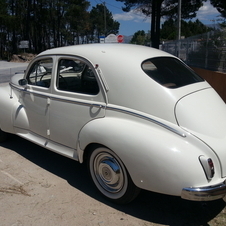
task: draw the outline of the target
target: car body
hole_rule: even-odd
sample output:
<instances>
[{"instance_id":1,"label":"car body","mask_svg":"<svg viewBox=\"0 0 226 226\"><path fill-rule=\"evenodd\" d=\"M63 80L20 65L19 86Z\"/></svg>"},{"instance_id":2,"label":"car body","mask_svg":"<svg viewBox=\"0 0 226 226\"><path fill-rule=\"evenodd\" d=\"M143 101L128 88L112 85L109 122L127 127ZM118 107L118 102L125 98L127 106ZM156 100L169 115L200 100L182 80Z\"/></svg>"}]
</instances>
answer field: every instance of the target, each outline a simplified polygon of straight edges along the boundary
<instances>
[{"instance_id":1,"label":"car body","mask_svg":"<svg viewBox=\"0 0 226 226\"><path fill-rule=\"evenodd\" d=\"M100 192L110 200L120 203L127 203L134 199L141 189L181 197L188 200L205 201L223 198L226 193L225 179L226 175L226 109L225 104L212 87L179 59L165 52L153 48L135 45L117 44L89 44L51 49L39 54L29 65L25 74L17 74L12 77L11 82L0 88L0 141L5 140L6 133L12 133L29 140L43 147L83 163L87 160L92 180Z\"/></svg>"}]
</instances>

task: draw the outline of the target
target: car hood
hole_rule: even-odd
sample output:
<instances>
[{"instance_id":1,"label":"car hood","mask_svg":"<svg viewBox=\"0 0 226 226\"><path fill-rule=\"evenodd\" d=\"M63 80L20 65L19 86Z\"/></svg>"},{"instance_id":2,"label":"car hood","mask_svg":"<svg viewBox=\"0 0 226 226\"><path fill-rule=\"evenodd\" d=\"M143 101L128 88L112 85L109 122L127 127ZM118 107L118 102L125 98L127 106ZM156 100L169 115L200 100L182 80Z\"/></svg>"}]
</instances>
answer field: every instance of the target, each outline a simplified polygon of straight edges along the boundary
<instances>
[{"instance_id":1,"label":"car hood","mask_svg":"<svg viewBox=\"0 0 226 226\"><path fill-rule=\"evenodd\" d=\"M222 169L222 177L226 176L226 106L222 99L218 95L212 88L207 88L187 95L179 100L176 105L175 111L176 119L180 127L186 130L207 144L215 153L218 157L221 163Z\"/></svg>"}]
</instances>

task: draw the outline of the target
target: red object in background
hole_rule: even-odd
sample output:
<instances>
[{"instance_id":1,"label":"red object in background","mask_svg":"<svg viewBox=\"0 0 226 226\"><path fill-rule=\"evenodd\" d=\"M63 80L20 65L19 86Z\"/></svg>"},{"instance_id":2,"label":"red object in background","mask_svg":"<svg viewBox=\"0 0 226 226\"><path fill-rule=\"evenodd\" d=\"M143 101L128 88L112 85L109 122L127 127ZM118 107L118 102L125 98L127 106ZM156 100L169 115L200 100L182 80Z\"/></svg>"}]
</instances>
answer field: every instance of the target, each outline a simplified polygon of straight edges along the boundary
<instances>
[{"instance_id":1,"label":"red object in background","mask_svg":"<svg viewBox=\"0 0 226 226\"><path fill-rule=\"evenodd\" d=\"M118 42L121 43L122 43L124 39L123 35L118 35L117 38Z\"/></svg>"}]
</instances>

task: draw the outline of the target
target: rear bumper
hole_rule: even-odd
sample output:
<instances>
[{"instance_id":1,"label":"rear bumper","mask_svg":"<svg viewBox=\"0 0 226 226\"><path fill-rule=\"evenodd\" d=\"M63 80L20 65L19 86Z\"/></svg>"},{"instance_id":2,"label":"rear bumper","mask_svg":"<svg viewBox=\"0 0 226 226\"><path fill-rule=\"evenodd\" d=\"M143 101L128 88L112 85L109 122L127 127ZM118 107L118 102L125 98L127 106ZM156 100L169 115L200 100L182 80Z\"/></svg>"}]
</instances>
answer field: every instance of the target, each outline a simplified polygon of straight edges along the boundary
<instances>
[{"instance_id":1,"label":"rear bumper","mask_svg":"<svg viewBox=\"0 0 226 226\"><path fill-rule=\"evenodd\" d=\"M182 189L181 198L189 200L198 201L209 201L223 198L226 194L226 187L225 180L224 182L216 185L204 187L191 187Z\"/></svg>"}]
</instances>

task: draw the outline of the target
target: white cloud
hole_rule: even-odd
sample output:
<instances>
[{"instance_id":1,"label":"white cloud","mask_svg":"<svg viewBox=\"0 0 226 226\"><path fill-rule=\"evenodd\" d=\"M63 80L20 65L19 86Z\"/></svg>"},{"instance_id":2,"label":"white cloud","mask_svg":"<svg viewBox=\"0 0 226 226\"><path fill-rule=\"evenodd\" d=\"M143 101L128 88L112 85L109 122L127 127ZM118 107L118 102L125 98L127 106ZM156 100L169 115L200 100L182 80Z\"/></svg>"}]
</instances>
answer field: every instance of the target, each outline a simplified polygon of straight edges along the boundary
<instances>
[{"instance_id":1,"label":"white cloud","mask_svg":"<svg viewBox=\"0 0 226 226\"><path fill-rule=\"evenodd\" d=\"M207 24L213 23L210 21L216 20L217 20L217 19L220 15L220 14L217 10L217 9L212 6L209 1L209 0L206 2L204 2L204 4L199 10L197 13L197 15L196 19L199 19L202 23Z\"/></svg>"},{"instance_id":2,"label":"white cloud","mask_svg":"<svg viewBox=\"0 0 226 226\"><path fill-rule=\"evenodd\" d=\"M147 31L150 30L151 20L151 18L144 15L141 12L133 10L135 11L126 12L128 13L122 11L119 13L113 13L113 19L120 22L120 33L124 34L125 35L130 35L139 30L143 30ZM219 19L219 15L220 15L216 8L215 8L210 4L209 0L206 1L208 2L204 2L203 8L202 6L197 13L197 17L192 20L193 22L197 19L199 19L202 23L207 24L213 24L215 19L215 23L220 23L216 20ZM162 23L166 20L163 18L161 18L161 23Z\"/></svg>"},{"instance_id":3,"label":"white cloud","mask_svg":"<svg viewBox=\"0 0 226 226\"><path fill-rule=\"evenodd\" d=\"M121 21L129 21L138 23L143 22L141 23L147 22L145 23L150 23L150 17L145 16L145 15L138 11L132 10L129 12L125 12L118 14L113 14L113 16L114 20Z\"/></svg>"},{"instance_id":4,"label":"white cloud","mask_svg":"<svg viewBox=\"0 0 226 226\"><path fill-rule=\"evenodd\" d=\"M193 21L197 19L199 19L202 23L207 24L213 23L213 20L215 20L219 19L220 14L217 10L217 9L212 6L209 1L205 2L204 3L202 7L201 7L197 13L197 17L193 19ZM135 10L131 10L130 12L126 12L118 13L113 14L113 16L114 20L119 21L129 21L137 23L150 23L150 17L148 17L143 14L139 11ZM165 22L164 18L161 18L161 22Z\"/></svg>"}]
</instances>

